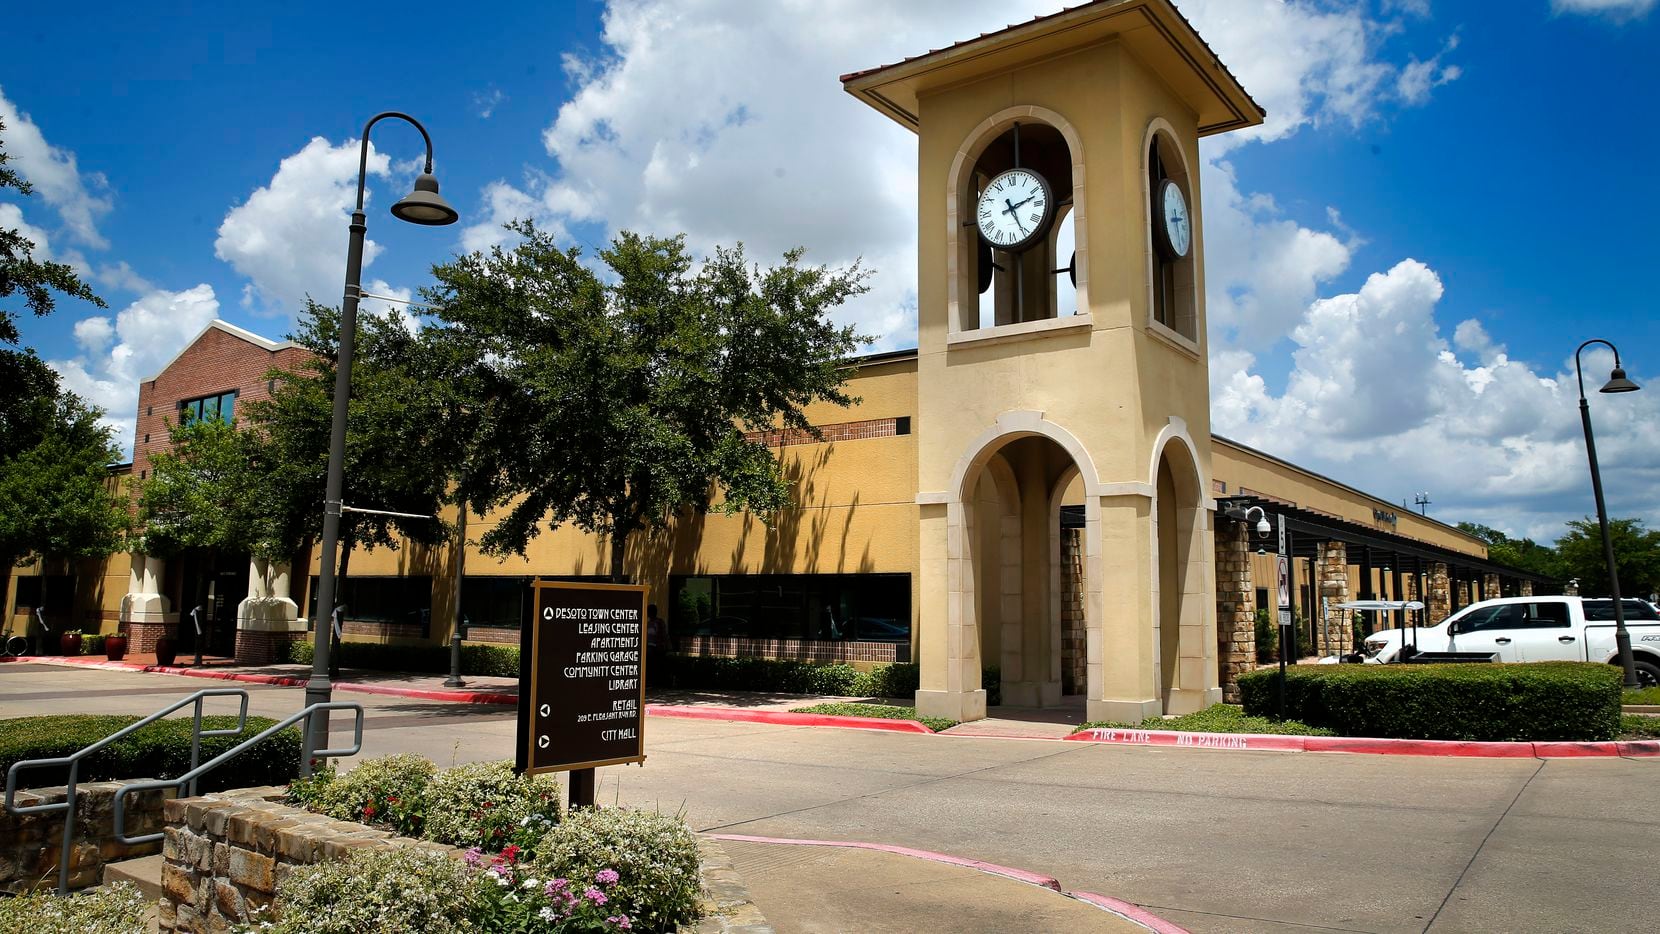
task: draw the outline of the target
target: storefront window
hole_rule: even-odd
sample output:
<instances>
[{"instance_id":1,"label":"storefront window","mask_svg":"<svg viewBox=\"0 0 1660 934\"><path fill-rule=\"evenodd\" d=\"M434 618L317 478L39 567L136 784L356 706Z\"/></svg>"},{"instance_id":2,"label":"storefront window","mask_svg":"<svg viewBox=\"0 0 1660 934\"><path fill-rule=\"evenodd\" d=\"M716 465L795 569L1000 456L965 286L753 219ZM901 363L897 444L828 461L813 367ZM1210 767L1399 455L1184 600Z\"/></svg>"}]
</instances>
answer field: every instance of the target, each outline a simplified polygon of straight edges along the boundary
<instances>
[{"instance_id":1,"label":"storefront window","mask_svg":"<svg viewBox=\"0 0 1660 934\"><path fill-rule=\"evenodd\" d=\"M676 576L671 579L671 622L676 636L704 635L824 641L910 642L911 635L911 586L909 574L860 574L852 575L736 575Z\"/></svg>"},{"instance_id":2,"label":"storefront window","mask_svg":"<svg viewBox=\"0 0 1660 934\"><path fill-rule=\"evenodd\" d=\"M426 632L430 623L432 596L432 578L428 576L357 577L353 576L338 582L339 596L337 602L346 607L343 617L347 620L414 625ZM318 577L311 576L309 618L317 620Z\"/></svg>"}]
</instances>

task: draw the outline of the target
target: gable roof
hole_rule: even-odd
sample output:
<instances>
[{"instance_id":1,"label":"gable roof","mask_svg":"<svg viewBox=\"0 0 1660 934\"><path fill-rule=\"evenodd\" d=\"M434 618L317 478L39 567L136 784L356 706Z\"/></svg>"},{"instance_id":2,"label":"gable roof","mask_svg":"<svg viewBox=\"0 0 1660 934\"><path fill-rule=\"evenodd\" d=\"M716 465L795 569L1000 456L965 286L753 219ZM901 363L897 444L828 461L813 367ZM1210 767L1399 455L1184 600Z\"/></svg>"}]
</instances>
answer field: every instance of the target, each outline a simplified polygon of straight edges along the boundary
<instances>
[{"instance_id":1,"label":"gable roof","mask_svg":"<svg viewBox=\"0 0 1660 934\"><path fill-rule=\"evenodd\" d=\"M140 380L141 383L153 382L169 369L205 336L209 331L218 330L272 353L301 346L291 341L274 341L219 319L214 319L186 343L184 347L151 376Z\"/></svg>"}]
</instances>

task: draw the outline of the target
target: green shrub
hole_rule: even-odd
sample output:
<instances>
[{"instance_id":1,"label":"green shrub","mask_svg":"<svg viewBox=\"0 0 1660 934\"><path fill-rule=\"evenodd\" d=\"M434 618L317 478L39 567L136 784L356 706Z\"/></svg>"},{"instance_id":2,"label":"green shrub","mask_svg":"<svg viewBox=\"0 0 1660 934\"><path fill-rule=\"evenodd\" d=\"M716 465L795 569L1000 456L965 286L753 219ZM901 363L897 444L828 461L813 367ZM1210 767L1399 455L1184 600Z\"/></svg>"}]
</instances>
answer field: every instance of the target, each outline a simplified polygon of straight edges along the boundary
<instances>
[{"instance_id":1,"label":"green shrub","mask_svg":"<svg viewBox=\"0 0 1660 934\"><path fill-rule=\"evenodd\" d=\"M0 933L9 934L47 934L51 932L74 932L78 934L142 934L149 929L144 915L150 904L133 884L118 882L104 885L93 891L65 896L47 892L31 892L10 897L0 896Z\"/></svg>"},{"instance_id":2,"label":"green shrub","mask_svg":"<svg viewBox=\"0 0 1660 934\"><path fill-rule=\"evenodd\" d=\"M80 654L84 656L97 656L105 654L105 643L107 636L101 634L83 635Z\"/></svg>"},{"instance_id":3,"label":"green shrub","mask_svg":"<svg viewBox=\"0 0 1660 934\"><path fill-rule=\"evenodd\" d=\"M438 772L426 790L427 807L424 836L430 840L462 847L476 846L494 852L519 839L521 847L558 822L560 815L558 782L552 775L522 776L515 773L511 762L474 762Z\"/></svg>"},{"instance_id":4,"label":"green shrub","mask_svg":"<svg viewBox=\"0 0 1660 934\"><path fill-rule=\"evenodd\" d=\"M1660 705L1660 687L1625 689L1622 693L1622 703L1626 705Z\"/></svg>"},{"instance_id":5,"label":"green shrub","mask_svg":"<svg viewBox=\"0 0 1660 934\"><path fill-rule=\"evenodd\" d=\"M920 665L913 663L896 663L878 667L859 675L854 684L855 696L865 696L906 699L913 698L920 685Z\"/></svg>"},{"instance_id":6,"label":"green shrub","mask_svg":"<svg viewBox=\"0 0 1660 934\"><path fill-rule=\"evenodd\" d=\"M159 720L82 759L79 775L81 781L139 778L173 778L190 771L191 718ZM139 720L136 716L62 715L0 720L0 774L21 760L68 756ZM283 783L298 774L302 736L296 728L277 733L201 778L199 789L204 792L230 788ZM202 738L200 761L205 763L276 723L269 718L249 717L241 735ZM20 787L43 787L62 784L67 780L67 768L29 768L19 774ZM236 726L236 717L212 716L203 718L204 729L227 729Z\"/></svg>"},{"instance_id":7,"label":"green shrub","mask_svg":"<svg viewBox=\"0 0 1660 934\"><path fill-rule=\"evenodd\" d=\"M417 754L399 754L362 760L349 772L340 775L332 768L317 768L310 778L295 779L288 787L288 802L337 819L387 826L404 835L422 836L428 807L427 792L437 768L429 760Z\"/></svg>"},{"instance_id":8,"label":"green shrub","mask_svg":"<svg viewBox=\"0 0 1660 934\"><path fill-rule=\"evenodd\" d=\"M1613 666L1581 662L1547 662L1522 664L1365 665L1291 666L1285 682L1286 717L1348 736L1486 741L1593 741L1614 739L1620 727L1620 671ZM1241 675L1239 685L1246 715L1274 716L1277 708L1278 670L1266 669Z\"/></svg>"},{"instance_id":9,"label":"green shrub","mask_svg":"<svg viewBox=\"0 0 1660 934\"><path fill-rule=\"evenodd\" d=\"M427 934L461 934L478 930L472 921L481 875L446 854L412 847L394 847L382 849L356 849L343 859L296 867L282 882L273 909L278 918L268 926L254 928L273 934L365 934L369 932L423 932Z\"/></svg>"},{"instance_id":10,"label":"green shrub","mask_svg":"<svg viewBox=\"0 0 1660 934\"><path fill-rule=\"evenodd\" d=\"M1257 662L1262 663L1276 660L1277 635L1275 622L1266 608L1256 608L1254 622L1255 653Z\"/></svg>"},{"instance_id":11,"label":"green shrub","mask_svg":"<svg viewBox=\"0 0 1660 934\"><path fill-rule=\"evenodd\" d=\"M450 648L446 645L393 645L346 641L338 646L337 664L342 668L423 673L447 673L450 669ZM519 673L519 651L517 646L490 644L463 644L461 656L462 675L516 677ZM289 663L311 665L314 657L314 647L310 639L293 641L288 644L284 660Z\"/></svg>"},{"instance_id":12,"label":"green shrub","mask_svg":"<svg viewBox=\"0 0 1660 934\"><path fill-rule=\"evenodd\" d=\"M532 862L544 879L559 877L575 880L592 880L601 870L611 869L620 876L610 894L612 907L632 918L636 931L670 931L700 916L699 856L695 836L681 818L648 811L620 808L585 808L575 810L543 839Z\"/></svg>"},{"instance_id":13,"label":"green shrub","mask_svg":"<svg viewBox=\"0 0 1660 934\"><path fill-rule=\"evenodd\" d=\"M1620 734L1622 738L1631 739L1649 739L1660 738L1660 716L1633 714L1621 716Z\"/></svg>"}]
</instances>

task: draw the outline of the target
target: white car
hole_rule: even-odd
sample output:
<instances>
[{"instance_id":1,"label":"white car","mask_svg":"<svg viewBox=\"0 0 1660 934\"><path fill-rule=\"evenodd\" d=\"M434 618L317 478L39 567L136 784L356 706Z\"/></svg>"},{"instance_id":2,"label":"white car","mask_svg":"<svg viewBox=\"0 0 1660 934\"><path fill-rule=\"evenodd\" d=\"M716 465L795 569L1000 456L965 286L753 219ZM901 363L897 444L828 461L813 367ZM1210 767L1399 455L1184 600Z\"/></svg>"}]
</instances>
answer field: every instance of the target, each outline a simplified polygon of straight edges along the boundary
<instances>
[{"instance_id":1,"label":"white car","mask_svg":"<svg viewBox=\"0 0 1660 934\"><path fill-rule=\"evenodd\" d=\"M1422 652L1493 652L1502 663L1564 660L1591 661L1618 664L1612 600L1566 596L1535 596L1494 599L1472 604L1435 625L1416 628L1416 648ZM1660 613L1653 604L1636 598L1622 600L1639 682L1645 687L1660 686ZM1376 664L1398 661L1403 643L1413 643L1413 630L1386 629L1364 639L1364 662Z\"/></svg>"}]
</instances>

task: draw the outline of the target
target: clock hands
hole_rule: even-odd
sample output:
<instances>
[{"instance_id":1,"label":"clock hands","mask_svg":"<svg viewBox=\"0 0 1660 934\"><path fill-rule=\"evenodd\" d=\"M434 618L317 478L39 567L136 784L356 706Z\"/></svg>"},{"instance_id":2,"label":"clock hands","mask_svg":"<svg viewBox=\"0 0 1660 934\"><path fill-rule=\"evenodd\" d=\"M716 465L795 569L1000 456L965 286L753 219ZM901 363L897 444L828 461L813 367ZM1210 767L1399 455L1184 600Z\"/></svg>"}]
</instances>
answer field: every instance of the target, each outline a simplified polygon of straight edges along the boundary
<instances>
[{"instance_id":1,"label":"clock hands","mask_svg":"<svg viewBox=\"0 0 1660 934\"><path fill-rule=\"evenodd\" d=\"M1006 208L1004 212L1012 217L1023 235L1027 232L1020 220L1019 216L1014 213L1015 209L1018 205L1013 204L1009 199L1005 199ZM1028 198L1027 200L1020 203L1024 204L1032 198Z\"/></svg>"}]
</instances>

